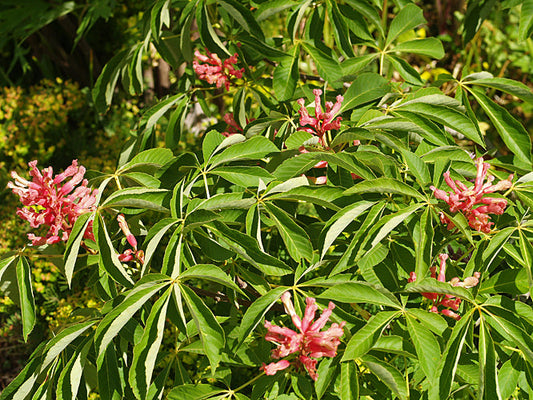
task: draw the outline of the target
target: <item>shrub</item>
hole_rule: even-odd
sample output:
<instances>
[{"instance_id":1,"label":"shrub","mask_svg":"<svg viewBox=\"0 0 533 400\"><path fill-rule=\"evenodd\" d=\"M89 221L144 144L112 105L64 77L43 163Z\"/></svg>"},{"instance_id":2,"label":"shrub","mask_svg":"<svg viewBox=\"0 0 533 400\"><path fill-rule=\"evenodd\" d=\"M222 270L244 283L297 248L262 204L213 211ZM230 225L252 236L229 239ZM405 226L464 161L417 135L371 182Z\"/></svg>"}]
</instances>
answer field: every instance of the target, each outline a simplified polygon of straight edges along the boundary
<instances>
[{"instance_id":1,"label":"shrub","mask_svg":"<svg viewBox=\"0 0 533 400\"><path fill-rule=\"evenodd\" d=\"M437 38L413 38L413 30L425 23L422 9L411 3L393 8L382 2L382 11L371 2L265 2L259 4L226 0L217 2L175 3L159 1L148 11L140 43L116 55L105 68L93 91L94 103L101 111L109 107L119 76L130 91L142 91L142 58L151 43L179 76L170 95L146 110L135 126L137 135L125 145L114 172L95 174L90 183L98 190L98 206L76 217L67 241L48 244L47 249L63 256L61 268L69 285L87 281L100 299L93 306L72 311L71 324L37 348L23 372L0 394L0 399L35 397L85 398L97 394L104 399L247 399L458 398L527 398L533 376L531 300L525 295L533 286L530 221L532 156L530 135L506 109L494 102L489 91L499 90L531 103L533 96L526 85L482 72L462 77L447 75L428 85L404 56L416 54L419 62L444 56ZM43 249L31 247L0 261L1 283L20 304L24 336L28 337L36 321L28 255ZM208 117L223 118L228 107L233 115L203 131L200 150L179 143L196 102ZM486 113L506 148L489 151L470 102ZM268 38L261 24L282 11L283 35ZM48 201L28 207L35 213L47 216ZM527 7L523 7L525 29L529 34Z\"/></svg>"}]
</instances>

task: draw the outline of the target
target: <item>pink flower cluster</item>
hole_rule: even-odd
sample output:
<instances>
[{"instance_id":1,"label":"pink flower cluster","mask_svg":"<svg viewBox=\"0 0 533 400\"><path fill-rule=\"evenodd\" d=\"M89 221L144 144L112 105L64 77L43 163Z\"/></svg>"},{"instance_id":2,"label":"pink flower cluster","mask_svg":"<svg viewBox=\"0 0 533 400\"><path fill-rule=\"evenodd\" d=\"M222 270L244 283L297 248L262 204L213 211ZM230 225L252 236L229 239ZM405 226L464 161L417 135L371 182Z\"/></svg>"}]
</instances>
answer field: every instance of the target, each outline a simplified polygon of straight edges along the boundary
<instances>
[{"instance_id":1,"label":"pink flower cluster","mask_svg":"<svg viewBox=\"0 0 533 400\"><path fill-rule=\"evenodd\" d=\"M18 195L24 207L17 209L17 215L29 222L32 228L38 228L42 225L48 226L49 230L45 236L37 236L32 233L27 235L33 246L56 243L60 241L67 241L74 223L81 214L94 211L96 207L96 198L98 191L87 187L88 181L84 178L85 168L77 164L76 159L64 172L53 177L53 167L44 168L41 173L36 167L37 161L29 162L31 182L21 177L15 171L10 173L15 182L9 182L8 186L14 193ZM84 233L84 238L94 240L91 222Z\"/></svg>"},{"instance_id":2,"label":"pink flower cluster","mask_svg":"<svg viewBox=\"0 0 533 400\"><path fill-rule=\"evenodd\" d=\"M280 359L295 353L296 357L292 361L285 359L265 365L260 368L268 375L274 375L277 371L285 369L292 363L298 367L304 366L312 379L316 380L318 376L316 370L317 358L324 357L335 357L337 348L340 343L340 338L343 334L344 321L340 324L333 323L330 328L324 331L320 331L326 324L335 306L331 301L328 307L317 320L313 322L317 308L314 298L307 298L304 317L300 318L296 313L289 292L285 292L281 297L286 312L291 318L294 325L300 332L288 328L277 326L265 321L265 326L269 332L265 335L266 340L277 344L277 348L272 351L272 358Z\"/></svg>"},{"instance_id":3,"label":"pink flower cluster","mask_svg":"<svg viewBox=\"0 0 533 400\"><path fill-rule=\"evenodd\" d=\"M131 232L123 214L119 214L117 217L117 220L122 231L126 237L127 241L133 249L128 249L118 256L119 260L122 262L128 262L137 259L142 265L144 262L144 254L143 250L138 250L137 245L137 241L135 237Z\"/></svg>"},{"instance_id":4,"label":"pink flower cluster","mask_svg":"<svg viewBox=\"0 0 533 400\"><path fill-rule=\"evenodd\" d=\"M493 186L494 175L486 176L490 165L480 157L476 160L477 168L477 174L474 186L470 188L460 181L452 181L449 171L443 174L446 183L453 191L448 193L446 191L430 186L436 198L444 201L450 206L450 212L455 212L460 211L465 215L471 228L485 233L489 233L494 223L489 222L490 218L489 214L502 215L507 204L505 199L490 197L482 197L486 194L508 189L512 186L512 181L513 175L509 175L508 179L499 182ZM454 225L451 220L442 213L440 213L440 218L442 223L447 225L448 229L452 229ZM486 177L488 182L484 183Z\"/></svg>"},{"instance_id":5,"label":"pink flower cluster","mask_svg":"<svg viewBox=\"0 0 533 400\"><path fill-rule=\"evenodd\" d=\"M433 302L430 312L441 313L456 320L460 320L460 315L454 312L458 310L461 300L452 295L435 293L422 293L423 296ZM475 286L479 283L480 273L475 271L474 276L465 278L463 282L457 277L455 277L448 282L455 287L459 287L470 288ZM439 274L436 276L436 266L430 267L431 276L441 282L446 282L446 261L448 258L448 254L439 254L440 263ZM417 277L415 272L411 272L408 282L412 282L416 281ZM439 311L439 307L447 307L445 308Z\"/></svg>"},{"instance_id":6,"label":"pink flower cluster","mask_svg":"<svg viewBox=\"0 0 533 400\"><path fill-rule=\"evenodd\" d=\"M312 91L315 96L315 117L310 116L306 107L305 106L305 101L302 97L297 101L300 106L299 112L300 116L299 122L301 126L299 129L317 136L321 139L322 144L326 147L326 144L323 137L326 132L333 129L338 130L340 127L342 117L334 118L342 106L343 96L339 95L336 98L336 103L326 102L326 109L324 113L322 110L320 97L322 94L322 90L316 89Z\"/></svg>"},{"instance_id":7,"label":"pink flower cluster","mask_svg":"<svg viewBox=\"0 0 533 400\"><path fill-rule=\"evenodd\" d=\"M220 88L223 84L228 92L229 90L231 77L242 78L244 69L235 69L234 64L237 64L237 53L223 61L219 58L217 54L209 52L206 48L207 56L202 54L197 49L195 52L195 60L193 60L193 68L199 79L204 80L211 84L216 84L217 88ZM205 64L200 64L201 61Z\"/></svg>"}]
</instances>

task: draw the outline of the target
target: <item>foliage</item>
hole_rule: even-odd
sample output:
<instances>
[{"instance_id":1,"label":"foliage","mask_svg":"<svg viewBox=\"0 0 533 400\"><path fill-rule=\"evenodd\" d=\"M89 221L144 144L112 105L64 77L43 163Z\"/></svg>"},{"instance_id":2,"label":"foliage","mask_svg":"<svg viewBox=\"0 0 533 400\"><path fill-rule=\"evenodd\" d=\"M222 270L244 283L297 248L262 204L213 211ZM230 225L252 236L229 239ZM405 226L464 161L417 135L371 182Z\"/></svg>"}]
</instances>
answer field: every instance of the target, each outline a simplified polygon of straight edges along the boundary
<instances>
[{"instance_id":1,"label":"foliage","mask_svg":"<svg viewBox=\"0 0 533 400\"><path fill-rule=\"evenodd\" d=\"M158 0L145 12L138 42L119 53L105 66L92 92L95 105L102 112L110 106L119 80L132 95L144 92L143 59L153 47L174 70L173 92L145 111L121 153L116 171L94 173L91 183L98 192L98 207L78 217L67 241L6 255L0 262L1 289L20 307L24 338L29 337L37 317L28 255L44 250L62 255L60 267L70 287L86 281L100 299L72 312L68 326L37 348L23 372L0 394L0 399L53 397L83 399L97 393L102 399L233 399L471 398L530 398L533 378L533 319L529 293L533 286L530 206L533 202L531 136L508 110L493 100L495 90L531 103L533 95L527 85L484 72L454 76L446 74L426 83L410 60L415 54L419 64L445 56L439 38L416 38L415 30L425 23L422 9L409 1L294 2L287 0L252 3L234 0L189 2ZM197 103L208 117L226 120L204 129L201 148L183 147L189 116L194 117ZM503 146L489 147L472 105L483 112ZM522 39L529 37L528 1L521 2L525 27L520 30ZM197 76L199 53L215 60ZM276 21L279 32L266 30ZM318 309L324 313L310 326Z\"/></svg>"}]
</instances>

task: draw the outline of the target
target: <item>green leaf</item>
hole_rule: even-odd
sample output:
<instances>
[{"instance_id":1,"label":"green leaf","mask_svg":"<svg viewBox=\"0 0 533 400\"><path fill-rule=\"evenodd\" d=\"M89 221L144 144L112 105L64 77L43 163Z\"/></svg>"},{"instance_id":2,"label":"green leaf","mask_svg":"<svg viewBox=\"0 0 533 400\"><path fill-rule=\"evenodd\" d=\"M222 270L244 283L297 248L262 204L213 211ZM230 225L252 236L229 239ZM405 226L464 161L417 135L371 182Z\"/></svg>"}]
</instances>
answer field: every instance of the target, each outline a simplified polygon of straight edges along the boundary
<instances>
[{"instance_id":1,"label":"green leaf","mask_svg":"<svg viewBox=\"0 0 533 400\"><path fill-rule=\"evenodd\" d=\"M421 217L415 226L413 233L413 243L414 245L416 262L415 267L415 272L417 276L422 277L426 276L429 268L432 257L432 249L433 245L434 231L431 214L432 210L428 207L423 213Z\"/></svg>"},{"instance_id":2,"label":"green leaf","mask_svg":"<svg viewBox=\"0 0 533 400\"><path fill-rule=\"evenodd\" d=\"M238 292L243 294L242 290L238 287L230 277L220 268L214 265L210 264L199 264L189 268L183 272L179 276L179 281L185 281L189 279L195 279L206 280L218 283Z\"/></svg>"},{"instance_id":3,"label":"green leaf","mask_svg":"<svg viewBox=\"0 0 533 400\"><path fill-rule=\"evenodd\" d=\"M397 107L397 110L402 110L411 111L412 113L419 114L431 120L449 127L464 135L469 139L482 146L484 146L484 141L480 136L473 121L468 118L465 113L445 105L432 103L421 102L425 100L433 100L432 96L424 96L426 97L419 98L417 102L407 102ZM442 98L447 96L438 96Z\"/></svg>"},{"instance_id":4,"label":"green leaf","mask_svg":"<svg viewBox=\"0 0 533 400\"><path fill-rule=\"evenodd\" d=\"M344 100L341 109L339 113L352 109L369 102L384 97L389 91L389 84L387 80L377 73L366 72L359 75L357 77L351 84L344 96Z\"/></svg>"},{"instance_id":5,"label":"green leaf","mask_svg":"<svg viewBox=\"0 0 533 400\"><path fill-rule=\"evenodd\" d=\"M447 146L450 144L442 128L430 120L416 113L399 110L395 110L393 114L402 117L396 123L400 125L396 127L391 125L389 129L396 129L409 132L409 131L417 133L430 143L441 146ZM383 121L385 125L387 120ZM392 121L391 124L396 122Z\"/></svg>"},{"instance_id":6,"label":"green leaf","mask_svg":"<svg viewBox=\"0 0 533 400\"><path fill-rule=\"evenodd\" d=\"M360 71L366 67L374 60L378 57L379 53L373 53L346 59L339 65L341 66L342 78L344 80L348 80L352 79L357 76Z\"/></svg>"},{"instance_id":7,"label":"green leaf","mask_svg":"<svg viewBox=\"0 0 533 400\"><path fill-rule=\"evenodd\" d=\"M518 326L505 315L510 311L504 309L500 310L500 307L487 307L486 308L487 313L486 316L486 321L506 339L519 348L527 362L531 365L533 365L533 340L530 334L526 332L523 328Z\"/></svg>"},{"instance_id":8,"label":"green leaf","mask_svg":"<svg viewBox=\"0 0 533 400\"><path fill-rule=\"evenodd\" d=\"M282 59L278 66L274 69L273 80L273 88L277 98L280 101L284 101L291 100L297 85L299 78L299 46L296 44L292 57Z\"/></svg>"},{"instance_id":9,"label":"green leaf","mask_svg":"<svg viewBox=\"0 0 533 400\"><path fill-rule=\"evenodd\" d=\"M318 400L321 400L324 395L326 391L330 386L332 382L339 373L338 368L338 358L324 358L318 365L317 373L318 377L315 383L315 390Z\"/></svg>"},{"instance_id":10,"label":"green leaf","mask_svg":"<svg viewBox=\"0 0 533 400\"><path fill-rule=\"evenodd\" d=\"M139 209L148 209L160 212L168 213L169 209L164 204L169 191L165 189L159 189L134 187L132 188L127 188L116 191L112 194L101 204L101 208L108 208L129 207Z\"/></svg>"},{"instance_id":11,"label":"green leaf","mask_svg":"<svg viewBox=\"0 0 533 400\"><path fill-rule=\"evenodd\" d=\"M223 55L232 56L232 55L225 46L220 39L214 30L213 25L209 19L209 13L207 9L207 5L205 1L201 0L197 6L196 11L196 20L201 41L203 45L211 51L215 51L221 56Z\"/></svg>"},{"instance_id":12,"label":"green leaf","mask_svg":"<svg viewBox=\"0 0 533 400\"><path fill-rule=\"evenodd\" d=\"M263 158L269 154L278 152L277 148L268 138L261 136L255 136L243 142L235 144L225 150L220 154L213 156L210 163L211 165L211 169L221 164L235 161L239 161L253 159L259 159Z\"/></svg>"},{"instance_id":13,"label":"green leaf","mask_svg":"<svg viewBox=\"0 0 533 400\"><path fill-rule=\"evenodd\" d=\"M36 321L35 304L31 281L31 269L26 257L20 256L17 263L16 270L20 305L22 317L23 333L24 340L27 341L29 335L33 329Z\"/></svg>"},{"instance_id":14,"label":"green leaf","mask_svg":"<svg viewBox=\"0 0 533 400\"><path fill-rule=\"evenodd\" d=\"M323 259L326 253L337 237L343 232L345 228L371 206L375 204L375 202L361 201L345 207L341 210L332 218L327 222L322 231L321 236L325 236L324 237L321 255L321 260Z\"/></svg>"},{"instance_id":15,"label":"green leaf","mask_svg":"<svg viewBox=\"0 0 533 400\"><path fill-rule=\"evenodd\" d=\"M514 354L511 359L507 361L500 367L498 375L498 384L500 391L502 399L509 399L518 386L518 382L520 375L520 370L522 369L518 365L523 363L518 354Z\"/></svg>"},{"instance_id":16,"label":"green leaf","mask_svg":"<svg viewBox=\"0 0 533 400\"><path fill-rule=\"evenodd\" d=\"M516 295L527 293L529 289L527 271L524 267L520 269L506 269L490 276L489 278L483 281L479 289L479 294L485 294L506 293Z\"/></svg>"},{"instance_id":17,"label":"green leaf","mask_svg":"<svg viewBox=\"0 0 533 400\"><path fill-rule=\"evenodd\" d=\"M516 120L507 110L492 101L480 91L476 90L471 90L472 95L480 105L488 116L500 135L503 141L506 145L520 161L531 168L531 140L527 132L521 123Z\"/></svg>"},{"instance_id":18,"label":"green leaf","mask_svg":"<svg viewBox=\"0 0 533 400\"><path fill-rule=\"evenodd\" d=\"M74 224L68 240L63 258L66 279L69 286L71 288L72 278L76 262L77 261L81 244L88 225L94 219L95 213L85 213L78 217Z\"/></svg>"},{"instance_id":19,"label":"green leaf","mask_svg":"<svg viewBox=\"0 0 533 400\"><path fill-rule=\"evenodd\" d=\"M218 221L214 221L210 228L214 234L232 250L241 256L245 260L249 262L264 273L268 275L281 276L289 273L293 270L280 260L260 250L257 241L253 238L236 230L229 228L224 224Z\"/></svg>"},{"instance_id":20,"label":"green leaf","mask_svg":"<svg viewBox=\"0 0 533 400\"><path fill-rule=\"evenodd\" d=\"M97 111L102 114L106 112L111 103L121 69L127 61L128 50L126 49L116 54L105 66L100 74L94 87L92 90L92 97Z\"/></svg>"},{"instance_id":21,"label":"green leaf","mask_svg":"<svg viewBox=\"0 0 533 400\"><path fill-rule=\"evenodd\" d=\"M64 329L47 343L43 353L45 356L41 368L43 370L55 360L73 341L79 337L96 323L96 321L84 321L68 327Z\"/></svg>"},{"instance_id":22,"label":"green leaf","mask_svg":"<svg viewBox=\"0 0 533 400\"><path fill-rule=\"evenodd\" d=\"M133 357L129 373L129 381L132 391L138 399L145 399L152 377L157 358L164 333L165 320L167 316L167 310L172 290L171 286L153 305L145 325L144 331L141 340L135 344L133 351Z\"/></svg>"},{"instance_id":23,"label":"green leaf","mask_svg":"<svg viewBox=\"0 0 533 400\"><path fill-rule=\"evenodd\" d=\"M147 275L141 283L137 285L127 293L123 301L109 312L102 320L98 326L95 335L95 349L99 355L103 354L109 344L124 326L129 322L132 317L153 295L166 286L170 284L170 280L163 280L163 275Z\"/></svg>"},{"instance_id":24,"label":"green leaf","mask_svg":"<svg viewBox=\"0 0 533 400\"><path fill-rule=\"evenodd\" d=\"M520 14L519 30L518 33L519 40L524 41L532 35L533 31L533 0L523 0L522 2Z\"/></svg>"},{"instance_id":25,"label":"green leaf","mask_svg":"<svg viewBox=\"0 0 533 400\"><path fill-rule=\"evenodd\" d=\"M348 58L355 56L350 38L350 34L348 29L348 25L346 20L341 13L338 7L337 2L334 1L330 2L326 2L328 12L331 19L335 40L340 51Z\"/></svg>"},{"instance_id":26,"label":"green leaf","mask_svg":"<svg viewBox=\"0 0 533 400\"><path fill-rule=\"evenodd\" d=\"M280 286L272 290L260 297L252 303L246 311L242 319L239 329L239 333L237 342L239 346L256 327L268 311L288 288Z\"/></svg>"},{"instance_id":27,"label":"green leaf","mask_svg":"<svg viewBox=\"0 0 533 400\"><path fill-rule=\"evenodd\" d=\"M95 238L100 251L100 256L99 263L102 268L117 282L128 288L132 287L135 284L118 258L118 254L114 248L112 243L104 221L101 215L98 215L94 220L93 231L94 229Z\"/></svg>"},{"instance_id":28,"label":"green leaf","mask_svg":"<svg viewBox=\"0 0 533 400\"><path fill-rule=\"evenodd\" d=\"M210 173L220 176L226 180L237 185L247 188L248 187L255 187L259 186L259 182L263 181L266 185L276 178L265 169L257 166L227 166L225 167L218 167L210 171Z\"/></svg>"},{"instance_id":29,"label":"green leaf","mask_svg":"<svg viewBox=\"0 0 533 400\"><path fill-rule=\"evenodd\" d=\"M416 308L408 309L408 313L418 319L424 326L438 335L442 336L445 330L448 329L448 324L443 317L439 314L434 313L424 310Z\"/></svg>"},{"instance_id":30,"label":"green leaf","mask_svg":"<svg viewBox=\"0 0 533 400\"><path fill-rule=\"evenodd\" d=\"M306 52L310 55L314 62L320 75L333 85L337 82L341 80L342 76L341 69L339 63L331 57L320 50L311 44L307 42L302 42L302 45Z\"/></svg>"},{"instance_id":31,"label":"green leaf","mask_svg":"<svg viewBox=\"0 0 533 400\"><path fill-rule=\"evenodd\" d=\"M355 281L336 285L328 289L316 297L346 303L358 303L373 304L400 309L402 308L402 306L392 293L383 287L377 287L362 281L358 282Z\"/></svg>"},{"instance_id":32,"label":"green leaf","mask_svg":"<svg viewBox=\"0 0 533 400\"><path fill-rule=\"evenodd\" d=\"M382 218L379 223L374 226L373 231L369 236L378 229L379 229L376 235L373 239L371 243L371 248L373 248L395 228L414 212L424 205L422 203L418 203L407 207L393 214L390 214Z\"/></svg>"},{"instance_id":33,"label":"green leaf","mask_svg":"<svg viewBox=\"0 0 533 400\"><path fill-rule=\"evenodd\" d=\"M420 25L425 23L426 21L424 18L422 9L413 4L408 4L400 10L391 23L389 29L385 43L385 47L386 46L390 45L397 37L403 33Z\"/></svg>"},{"instance_id":34,"label":"green leaf","mask_svg":"<svg viewBox=\"0 0 533 400\"><path fill-rule=\"evenodd\" d=\"M159 221L154 225L152 227L145 238L143 247L145 248L145 255L144 262L141 273L141 276L144 276L144 272L147 271L157 247L168 230L176 224L180 222L178 219L170 218L166 218Z\"/></svg>"},{"instance_id":35,"label":"green leaf","mask_svg":"<svg viewBox=\"0 0 533 400\"><path fill-rule=\"evenodd\" d=\"M57 384L57 400L69 400L77 398L81 383L83 374L83 370L86 363L87 355L93 344L93 337L89 336L78 348L75 354L71 358L65 366L60 375Z\"/></svg>"},{"instance_id":36,"label":"green leaf","mask_svg":"<svg viewBox=\"0 0 533 400\"><path fill-rule=\"evenodd\" d=\"M479 367L480 371L479 375L480 379L479 384L479 398L492 399L502 399L498 385L497 372L497 362L493 339L492 338L484 320L482 316L480 319L479 342Z\"/></svg>"},{"instance_id":37,"label":"green leaf","mask_svg":"<svg viewBox=\"0 0 533 400\"><path fill-rule=\"evenodd\" d=\"M370 350L381 336L386 326L395 318L401 314L397 311L380 311L369 320L365 326L364 326L355 333L347 344L341 361L356 360Z\"/></svg>"},{"instance_id":38,"label":"green leaf","mask_svg":"<svg viewBox=\"0 0 533 400\"><path fill-rule=\"evenodd\" d=\"M382 177L377 179L366 180L355 185L345 191L343 195L349 195L365 193L390 193L414 197L421 200L425 200L425 197L409 185L401 181L390 178Z\"/></svg>"},{"instance_id":39,"label":"green leaf","mask_svg":"<svg viewBox=\"0 0 533 400\"><path fill-rule=\"evenodd\" d=\"M184 120L186 116L189 102L189 97L185 97L180 101L178 102L175 108L170 115L167 127L165 133L165 146L169 149L174 149L178 147L181 136L183 129Z\"/></svg>"},{"instance_id":40,"label":"green leaf","mask_svg":"<svg viewBox=\"0 0 533 400\"><path fill-rule=\"evenodd\" d=\"M218 2L226 12L228 12L235 20L238 24L242 28L252 35L261 40L264 40L264 35L259 24L257 22L250 10L240 3L234 0L219 0Z\"/></svg>"},{"instance_id":41,"label":"green leaf","mask_svg":"<svg viewBox=\"0 0 533 400\"><path fill-rule=\"evenodd\" d=\"M444 55L444 49L440 40L436 38L425 38L423 39L419 39L403 42L395 46L392 51L413 54L411 53L425 55L437 59L441 59Z\"/></svg>"},{"instance_id":42,"label":"green leaf","mask_svg":"<svg viewBox=\"0 0 533 400\"><path fill-rule=\"evenodd\" d=\"M470 312L463 316L456 324L449 339L445 350L441 358L436 371L440 371L440 375L438 378L438 385L435 385L430 388L430 399L447 399L450 393L462 350L469 328L472 322L472 314L474 313Z\"/></svg>"},{"instance_id":43,"label":"green leaf","mask_svg":"<svg viewBox=\"0 0 533 400\"><path fill-rule=\"evenodd\" d=\"M205 164L210 160L211 156L215 154L217 150L220 150L220 146L225 140L224 136L220 133L214 130L211 130L205 135L202 144L202 152L204 163ZM241 140L238 141L243 141L245 138L241 136L236 137Z\"/></svg>"},{"instance_id":44,"label":"green leaf","mask_svg":"<svg viewBox=\"0 0 533 400\"><path fill-rule=\"evenodd\" d=\"M313 255L313 249L310 238L304 230L284 211L271 203L265 202L263 205L269 214L285 244L290 255L296 262L300 262L302 258L310 261Z\"/></svg>"},{"instance_id":45,"label":"green leaf","mask_svg":"<svg viewBox=\"0 0 533 400\"><path fill-rule=\"evenodd\" d=\"M470 291L464 288L460 287L456 287L447 282L441 282L433 278L428 277L414 282L409 283L404 287L404 292L409 293L433 293L448 294L469 301L473 301L473 296Z\"/></svg>"},{"instance_id":46,"label":"green leaf","mask_svg":"<svg viewBox=\"0 0 533 400\"><path fill-rule=\"evenodd\" d=\"M181 292L196 325L202 344L204 350L209 360L213 374L216 369L222 357L222 351L225 346L225 338L224 331L209 308L188 286L180 285Z\"/></svg>"},{"instance_id":47,"label":"green leaf","mask_svg":"<svg viewBox=\"0 0 533 400\"><path fill-rule=\"evenodd\" d=\"M462 84L469 85L473 85L492 88L499 90L517 97L525 101L529 102L533 102L533 94L530 88L526 85L521 82L510 79L497 77L496 78L492 77L478 79L468 80L464 80Z\"/></svg>"},{"instance_id":48,"label":"green leaf","mask_svg":"<svg viewBox=\"0 0 533 400\"><path fill-rule=\"evenodd\" d=\"M370 355L364 355L361 359L365 366L385 384L398 398L403 400L408 398L408 389L406 380L400 372L390 364Z\"/></svg>"},{"instance_id":49,"label":"green leaf","mask_svg":"<svg viewBox=\"0 0 533 400\"><path fill-rule=\"evenodd\" d=\"M434 378L436 373L436 368L441 357L439 344L437 340L427 327L418 322L411 316L408 313L405 317L410 338L415 347L421 369L431 382Z\"/></svg>"},{"instance_id":50,"label":"green leaf","mask_svg":"<svg viewBox=\"0 0 533 400\"><path fill-rule=\"evenodd\" d=\"M340 381L340 385L339 389L340 393L340 400L355 400L359 398L359 388L358 369L356 363L351 361L347 361L342 363L341 364Z\"/></svg>"},{"instance_id":51,"label":"green leaf","mask_svg":"<svg viewBox=\"0 0 533 400\"><path fill-rule=\"evenodd\" d=\"M124 393L125 383L118 362L117 355L118 353L113 343L105 349L105 351L97 358L97 372L99 393L101 400L119 400L124 398Z\"/></svg>"},{"instance_id":52,"label":"green leaf","mask_svg":"<svg viewBox=\"0 0 533 400\"><path fill-rule=\"evenodd\" d=\"M523 265L527 272L528 280L529 292L533 291L533 276L532 272L533 258L533 246L528 238L525 234L523 230L519 230L519 241L521 257L523 258Z\"/></svg>"},{"instance_id":53,"label":"green leaf","mask_svg":"<svg viewBox=\"0 0 533 400\"><path fill-rule=\"evenodd\" d=\"M128 162L120 166L117 170L117 174L121 174L129 171L142 169L142 171L147 173L154 172L173 159L173 154L171 150L162 148L156 148L143 151L137 154Z\"/></svg>"},{"instance_id":54,"label":"green leaf","mask_svg":"<svg viewBox=\"0 0 533 400\"><path fill-rule=\"evenodd\" d=\"M175 387L168 393L167 398L169 400L203 400L224 392L224 390L211 385L205 384L187 384Z\"/></svg>"}]
</instances>

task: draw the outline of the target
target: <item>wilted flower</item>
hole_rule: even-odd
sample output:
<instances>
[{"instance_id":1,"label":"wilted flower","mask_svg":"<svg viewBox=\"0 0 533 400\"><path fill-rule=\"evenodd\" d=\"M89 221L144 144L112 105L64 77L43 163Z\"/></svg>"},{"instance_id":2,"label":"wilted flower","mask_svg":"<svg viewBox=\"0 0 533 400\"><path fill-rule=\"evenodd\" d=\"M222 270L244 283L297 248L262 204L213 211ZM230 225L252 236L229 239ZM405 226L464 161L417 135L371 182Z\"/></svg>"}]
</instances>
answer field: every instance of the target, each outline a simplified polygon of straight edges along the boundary
<instances>
[{"instance_id":1,"label":"wilted flower","mask_svg":"<svg viewBox=\"0 0 533 400\"><path fill-rule=\"evenodd\" d=\"M460 211L465 215L471 228L486 233L490 233L492 223L488 214L502 215L507 204L505 199L490 197L482 197L486 194L511 188L513 175L509 175L508 179L500 181L495 185L491 185L495 177L491 175L487 177L487 173L490 166L488 163L484 163L482 156L476 160L477 168L477 174L474 186L470 188L460 181L452 181L449 171L443 174L446 183L453 191L448 193L433 186L429 186L437 199L444 200L450 207L450 212L455 212ZM440 217L442 223L447 224L448 229L452 229L455 225L441 212ZM488 182L483 183L486 177Z\"/></svg>"},{"instance_id":2,"label":"wilted flower","mask_svg":"<svg viewBox=\"0 0 533 400\"><path fill-rule=\"evenodd\" d=\"M458 310L461 300L452 295L436 293L421 293L425 298L432 300L433 304L430 311L436 313L441 313L456 320L460 320L460 316L454 312ZM479 283L480 273L478 272L474 272L474 276L465 278L463 282L457 277L455 277L448 282L453 286L458 287L470 288L475 286ZM440 265L438 277L436 273L436 266L430 267L431 277L441 282L446 282L446 261L448 258L448 254L439 254ZM417 277L415 272L411 272L408 282L412 282L416 281ZM446 307L446 308L439 310L439 307Z\"/></svg>"},{"instance_id":3,"label":"wilted flower","mask_svg":"<svg viewBox=\"0 0 533 400\"><path fill-rule=\"evenodd\" d=\"M127 262L132 261L135 257L142 265L144 262L144 254L143 250L137 250L137 241L135 237L131 232L123 214L119 214L117 217L117 220L122 231L126 237L127 241L134 250L128 249L118 256L119 260L123 262Z\"/></svg>"},{"instance_id":4,"label":"wilted flower","mask_svg":"<svg viewBox=\"0 0 533 400\"><path fill-rule=\"evenodd\" d=\"M343 96L339 95L336 98L336 103L326 102L326 109L324 113L322 110L320 97L322 94L322 90L316 89L312 91L315 96L315 117L310 116L306 107L305 106L305 101L302 97L297 101L300 106L299 112L300 116L300 120L299 120L301 127L298 129L308 132L321 138L322 144L325 145L323 137L326 132L333 129L338 130L340 127L342 117L334 118L342 106Z\"/></svg>"},{"instance_id":5,"label":"wilted flower","mask_svg":"<svg viewBox=\"0 0 533 400\"><path fill-rule=\"evenodd\" d=\"M32 228L37 228L43 225L50 227L46 236L37 236L33 233L27 234L33 245L52 244L62 241L67 241L73 226L78 217L85 213L94 211L96 207L96 197L98 192L87 187L88 181L83 179L86 169L82 166L78 166L76 159L64 172L53 177L53 167L44 168L41 173L37 168L37 161L29 162L31 182L21 177L15 171L11 172L11 176L16 181L8 183L8 187L18 196L24 207L17 209L17 215L29 222ZM91 222L84 233L84 238L94 239ZM62 184L68 178L72 178Z\"/></svg>"},{"instance_id":6,"label":"wilted flower","mask_svg":"<svg viewBox=\"0 0 533 400\"><path fill-rule=\"evenodd\" d=\"M211 84L216 84L217 88L220 88L223 84L227 90L229 90L231 76L238 78L242 78L244 69L235 69L234 64L237 64L237 53L223 61L219 58L217 54L209 52L206 48L207 56L202 54L197 49L195 52L195 60L193 60L193 68L199 79L204 80ZM205 63L200 65L199 61Z\"/></svg>"},{"instance_id":7,"label":"wilted flower","mask_svg":"<svg viewBox=\"0 0 533 400\"><path fill-rule=\"evenodd\" d=\"M314 298L306 298L306 307L303 319L297 315L289 292L285 292L281 297L286 312L291 318L294 325L300 332L297 332L289 328L272 325L269 321L265 321L265 326L268 331L265 337L267 341L276 343L278 347L272 351L272 358L279 359L295 354L296 358L289 360L285 359L268 365L264 364L261 368L268 375L274 375L277 371L285 369L292 363L299 367L304 366L313 380L317 380L316 366L318 357L334 357L342 335L345 322L341 322L341 324L333 323L330 328L324 331L320 331L326 324L335 306L331 301L328 306L317 320L313 322L317 308Z\"/></svg>"}]
</instances>

